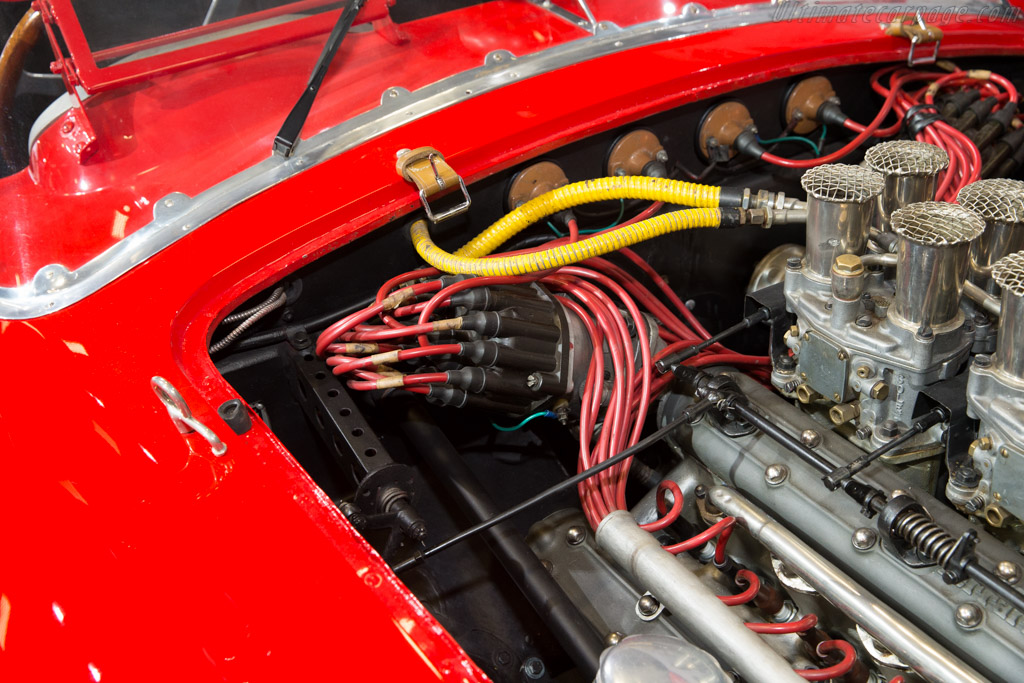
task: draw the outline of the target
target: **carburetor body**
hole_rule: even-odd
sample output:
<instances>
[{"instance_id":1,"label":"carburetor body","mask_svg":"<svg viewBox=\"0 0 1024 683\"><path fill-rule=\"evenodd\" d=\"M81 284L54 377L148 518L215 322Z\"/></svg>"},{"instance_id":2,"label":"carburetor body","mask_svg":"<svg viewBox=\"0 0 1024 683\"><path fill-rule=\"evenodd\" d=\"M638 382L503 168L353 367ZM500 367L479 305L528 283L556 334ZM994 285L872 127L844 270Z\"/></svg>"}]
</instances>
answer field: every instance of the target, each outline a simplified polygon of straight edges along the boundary
<instances>
[{"instance_id":1,"label":"carburetor body","mask_svg":"<svg viewBox=\"0 0 1024 683\"><path fill-rule=\"evenodd\" d=\"M963 283L968 274L970 244L985 230L985 222L972 212L946 203L920 201L895 209L889 217L892 230L890 242L896 253L867 253L870 231L886 180L881 174L862 168L836 164L811 169L801 179L808 196L807 249L802 263L790 262L783 284L788 308L797 319L784 338L793 358L782 358L773 370L773 383L786 395L828 410L828 417L856 444L867 451L878 448L905 431L920 411L917 400L925 387L956 375L966 360L974 340L974 319L961 310ZM941 425L936 425L901 449L884 456L888 463L908 466L929 459L943 450ZM917 477L927 484L937 472L936 467L920 467ZM934 183L916 180L914 186L933 193ZM930 169L942 167L932 159Z\"/></svg>"},{"instance_id":2,"label":"carburetor body","mask_svg":"<svg viewBox=\"0 0 1024 683\"><path fill-rule=\"evenodd\" d=\"M946 491L951 501L963 510L981 516L992 526L1001 527L1007 522L1009 515L1024 519L1024 491L1019 484L1024 478L1024 252L1017 252L998 261L992 269L993 280L1002 290L1002 313L995 354L976 356L970 368L968 384L968 413L980 421L978 436L969 449L971 462L950 476Z\"/></svg>"}]
</instances>

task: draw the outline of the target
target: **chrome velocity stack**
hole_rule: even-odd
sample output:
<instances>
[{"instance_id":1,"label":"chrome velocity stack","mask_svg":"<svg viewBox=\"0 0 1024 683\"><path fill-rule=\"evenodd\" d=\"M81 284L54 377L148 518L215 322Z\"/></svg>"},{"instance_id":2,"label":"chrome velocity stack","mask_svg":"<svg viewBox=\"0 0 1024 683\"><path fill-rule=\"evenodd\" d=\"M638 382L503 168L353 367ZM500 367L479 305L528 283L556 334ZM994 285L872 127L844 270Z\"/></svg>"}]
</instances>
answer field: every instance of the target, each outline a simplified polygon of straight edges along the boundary
<instances>
[{"instance_id":1,"label":"chrome velocity stack","mask_svg":"<svg viewBox=\"0 0 1024 683\"><path fill-rule=\"evenodd\" d=\"M892 218L893 231L899 236L896 281L896 293L893 312L898 320L915 328L925 336L930 336L932 328L939 328L957 318L965 278L969 268L969 252L971 243L983 233L986 223L976 214L959 206L942 202L920 202L894 211Z\"/></svg>"},{"instance_id":2,"label":"chrome velocity stack","mask_svg":"<svg viewBox=\"0 0 1024 683\"><path fill-rule=\"evenodd\" d=\"M802 176L801 183L807 195L806 250L804 260L805 273L822 282L829 281L834 258L842 254L861 254L865 248L875 208L875 201L882 191L884 182L883 177L873 171L857 166L838 164L827 164L809 170Z\"/></svg>"},{"instance_id":3,"label":"chrome velocity stack","mask_svg":"<svg viewBox=\"0 0 1024 683\"><path fill-rule=\"evenodd\" d=\"M993 279L1002 290L1002 310L994 361L996 368L1016 379L1024 381L1024 250L1002 258L996 263L992 270Z\"/></svg>"},{"instance_id":4,"label":"chrome velocity stack","mask_svg":"<svg viewBox=\"0 0 1024 683\"><path fill-rule=\"evenodd\" d=\"M983 235L973 243L971 250L971 281L991 294L998 294L997 287L992 276L992 266L1004 256L1024 249L1024 182L1007 179L988 179L978 181L966 186L959 192L957 200L961 206L974 212L983 218L986 223L986 229Z\"/></svg>"},{"instance_id":5,"label":"chrome velocity stack","mask_svg":"<svg viewBox=\"0 0 1024 683\"><path fill-rule=\"evenodd\" d=\"M881 143L870 148L865 155L865 160L870 168L884 176L884 188L879 199L879 228L885 231L891 231L891 217L893 212L910 204L935 200L938 174L949 166L949 157L943 149L931 144L907 140L900 140Z\"/></svg>"}]
</instances>

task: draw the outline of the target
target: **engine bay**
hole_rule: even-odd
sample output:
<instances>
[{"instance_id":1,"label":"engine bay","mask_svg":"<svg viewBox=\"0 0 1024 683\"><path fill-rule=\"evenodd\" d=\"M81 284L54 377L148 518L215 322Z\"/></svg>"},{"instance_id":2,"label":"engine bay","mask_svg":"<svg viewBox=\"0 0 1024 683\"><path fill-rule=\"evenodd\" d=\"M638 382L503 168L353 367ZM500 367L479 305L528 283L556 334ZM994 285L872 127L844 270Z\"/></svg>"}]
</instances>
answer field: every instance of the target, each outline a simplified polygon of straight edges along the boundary
<instances>
[{"instance_id":1,"label":"engine bay","mask_svg":"<svg viewBox=\"0 0 1024 683\"><path fill-rule=\"evenodd\" d=\"M741 680L942 681L1015 680L1024 666L1024 596L1019 589L1024 538L1024 186L1024 128L1016 109L1024 62L976 60L923 68L855 66L750 87L579 140L465 187L436 149L397 150L398 172L442 190L421 215L404 216L319 259L255 295L212 330L210 352L218 369L398 576L488 675L496 681ZM220 413L238 432L246 429L240 406L225 404Z\"/></svg>"}]
</instances>

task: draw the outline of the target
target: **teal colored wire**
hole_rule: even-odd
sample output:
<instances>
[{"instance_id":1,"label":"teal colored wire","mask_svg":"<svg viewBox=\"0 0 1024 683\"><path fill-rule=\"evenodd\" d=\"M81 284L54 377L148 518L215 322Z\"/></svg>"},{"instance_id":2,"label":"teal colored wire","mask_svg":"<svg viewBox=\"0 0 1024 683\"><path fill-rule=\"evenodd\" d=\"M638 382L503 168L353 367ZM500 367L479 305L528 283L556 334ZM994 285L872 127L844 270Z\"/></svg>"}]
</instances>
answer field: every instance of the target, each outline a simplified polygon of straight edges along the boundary
<instances>
[{"instance_id":1,"label":"teal colored wire","mask_svg":"<svg viewBox=\"0 0 1024 683\"><path fill-rule=\"evenodd\" d=\"M620 198L620 208L619 213L617 217L614 222L605 228L589 230L585 232L599 232L604 230L608 230L617 226L622 220L624 216L625 212L625 200Z\"/></svg>"},{"instance_id":2,"label":"teal colored wire","mask_svg":"<svg viewBox=\"0 0 1024 683\"><path fill-rule=\"evenodd\" d=\"M819 153L819 149L815 142L807 138L800 136L785 136L777 138L760 140L759 141L762 145L767 144L773 144L781 142L800 142L810 146L817 156Z\"/></svg>"},{"instance_id":3,"label":"teal colored wire","mask_svg":"<svg viewBox=\"0 0 1024 683\"><path fill-rule=\"evenodd\" d=\"M827 130L827 125L823 124L820 136L817 144L818 152L818 156L821 156L822 151L826 136Z\"/></svg>"},{"instance_id":4,"label":"teal colored wire","mask_svg":"<svg viewBox=\"0 0 1024 683\"><path fill-rule=\"evenodd\" d=\"M522 421L515 425L510 427L504 427L492 422L492 426L499 431L507 432L516 431L535 419L543 417L553 418L557 418L557 414L552 411L540 411L523 419Z\"/></svg>"},{"instance_id":5,"label":"teal colored wire","mask_svg":"<svg viewBox=\"0 0 1024 683\"><path fill-rule=\"evenodd\" d=\"M606 227L600 228L583 229L579 230L579 234L594 234L615 228L622 220L625 213L625 200L620 198L620 208L618 216L613 223ZM559 231L558 229L551 221L547 221L547 225L554 233L557 237L563 237L569 234Z\"/></svg>"}]
</instances>

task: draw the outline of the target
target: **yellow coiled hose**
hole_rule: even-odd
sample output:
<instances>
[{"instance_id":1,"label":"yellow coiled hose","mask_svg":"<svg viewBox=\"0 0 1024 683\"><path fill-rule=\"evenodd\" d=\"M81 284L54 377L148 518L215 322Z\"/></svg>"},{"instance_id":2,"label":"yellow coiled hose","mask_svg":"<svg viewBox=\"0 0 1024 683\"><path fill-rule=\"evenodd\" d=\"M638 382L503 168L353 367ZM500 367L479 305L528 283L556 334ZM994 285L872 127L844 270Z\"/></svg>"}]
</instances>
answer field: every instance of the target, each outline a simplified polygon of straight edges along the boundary
<instances>
[{"instance_id":1,"label":"yellow coiled hose","mask_svg":"<svg viewBox=\"0 0 1024 683\"><path fill-rule=\"evenodd\" d=\"M443 272L484 276L514 276L564 266L608 253L667 233L694 228L717 227L721 224L722 210L715 208L699 208L671 212L571 243L561 245L536 252L488 258L480 258L448 253L436 246L430 237L426 221L416 221L411 228L411 237L416 250L427 263Z\"/></svg>"},{"instance_id":2,"label":"yellow coiled hose","mask_svg":"<svg viewBox=\"0 0 1024 683\"><path fill-rule=\"evenodd\" d=\"M471 240L456 252L456 256L472 258L489 254L519 232L540 220L558 212L579 205L603 200L624 199L638 199L701 208L718 208L721 188L667 179L636 176L624 176L594 179L565 185L533 199L512 211Z\"/></svg>"}]
</instances>

